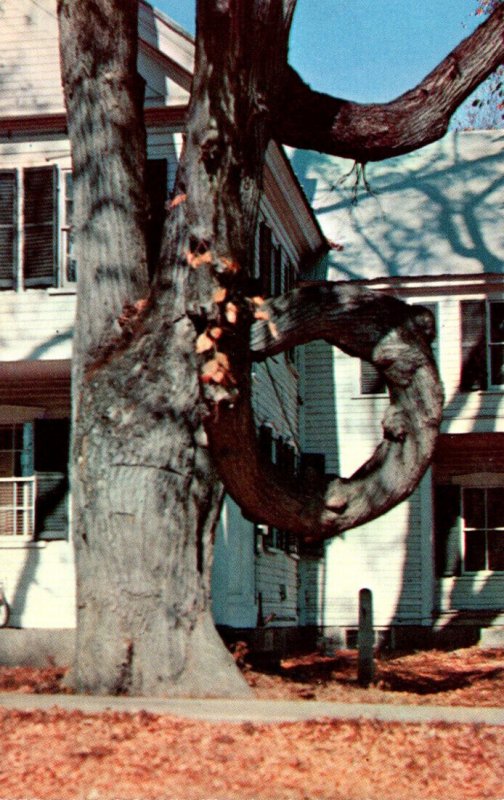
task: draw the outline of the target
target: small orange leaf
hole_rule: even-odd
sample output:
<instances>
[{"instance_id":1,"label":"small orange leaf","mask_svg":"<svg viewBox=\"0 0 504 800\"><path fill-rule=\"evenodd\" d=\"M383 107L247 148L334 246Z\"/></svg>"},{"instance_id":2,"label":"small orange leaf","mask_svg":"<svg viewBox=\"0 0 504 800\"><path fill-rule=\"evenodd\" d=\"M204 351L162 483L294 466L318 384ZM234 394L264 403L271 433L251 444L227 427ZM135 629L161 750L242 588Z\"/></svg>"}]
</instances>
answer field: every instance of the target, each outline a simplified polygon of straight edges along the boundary
<instances>
[{"instance_id":1,"label":"small orange leaf","mask_svg":"<svg viewBox=\"0 0 504 800\"><path fill-rule=\"evenodd\" d=\"M139 300L134 304L134 308L135 308L137 313L139 313L143 312L146 308L148 304L148 299L144 298Z\"/></svg>"},{"instance_id":2,"label":"small orange leaf","mask_svg":"<svg viewBox=\"0 0 504 800\"><path fill-rule=\"evenodd\" d=\"M206 352L214 347L214 343L213 339L209 337L207 333L203 333L198 336L196 343L196 352L199 354Z\"/></svg>"},{"instance_id":3,"label":"small orange leaf","mask_svg":"<svg viewBox=\"0 0 504 800\"><path fill-rule=\"evenodd\" d=\"M226 305L225 315L227 320L230 324L236 324L238 317L238 308L233 302L228 302Z\"/></svg>"},{"instance_id":4,"label":"small orange leaf","mask_svg":"<svg viewBox=\"0 0 504 800\"><path fill-rule=\"evenodd\" d=\"M229 360L227 355L226 354L221 352L217 352L216 355L216 360L219 365L225 370L229 370L230 366Z\"/></svg>"},{"instance_id":5,"label":"small orange leaf","mask_svg":"<svg viewBox=\"0 0 504 800\"><path fill-rule=\"evenodd\" d=\"M208 383L212 382L220 384L225 380L225 370L216 357L206 363L203 368L201 376L202 383Z\"/></svg>"},{"instance_id":6,"label":"small orange leaf","mask_svg":"<svg viewBox=\"0 0 504 800\"><path fill-rule=\"evenodd\" d=\"M255 296L251 298L253 304L258 306L262 306L265 302L265 300L263 297L259 296Z\"/></svg>"},{"instance_id":7,"label":"small orange leaf","mask_svg":"<svg viewBox=\"0 0 504 800\"><path fill-rule=\"evenodd\" d=\"M222 335L223 331L222 328L216 326L211 328L210 328L208 332L210 337L215 341L219 339Z\"/></svg>"},{"instance_id":8,"label":"small orange leaf","mask_svg":"<svg viewBox=\"0 0 504 800\"><path fill-rule=\"evenodd\" d=\"M186 201L187 197L187 194L179 194L173 198L169 204L170 208L173 208L177 206Z\"/></svg>"},{"instance_id":9,"label":"small orange leaf","mask_svg":"<svg viewBox=\"0 0 504 800\"><path fill-rule=\"evenodd\" d=\"M213 301L216 303L220 303L224 301L227 295L227 289L223 287L219 287L214 293L213 296Z\"/></svg>"},{"instance_id":10,"label":"small orange leaf","mask_svg":"<svg viewBox=\"0 0 504 800\"><path fill-rule=\"evenodd\" d=\"M232 272L238 272L240 268L238 263L232 259L225 257L221 257L221 262L225 267L227 271Z\"/></svg>"},{"instance_id":11,"label":"small orange leaf","mask_svg":"<svg viewBox=\"0 0 504 800\"><path fill-rule=\"evenodd\" d=\"M189 265L194 268L198 268L204 264L208 264L212 263L213 259L211 251L208 250L203 253L199 254L188 251L186 254L186 259Z\"/></svg>"}]
</instances>

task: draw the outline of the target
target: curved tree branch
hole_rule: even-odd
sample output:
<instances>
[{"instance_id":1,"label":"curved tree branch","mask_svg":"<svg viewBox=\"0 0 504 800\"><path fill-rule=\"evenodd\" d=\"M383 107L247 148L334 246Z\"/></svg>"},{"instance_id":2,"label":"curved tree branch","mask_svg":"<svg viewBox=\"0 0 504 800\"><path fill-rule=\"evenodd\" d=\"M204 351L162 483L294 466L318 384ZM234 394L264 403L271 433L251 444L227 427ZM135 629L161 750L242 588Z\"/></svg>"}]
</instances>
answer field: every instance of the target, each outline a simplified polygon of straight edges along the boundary
<instances>
[{"instance_id":1,"label":"curved tree branch","mask_svg":"<svg viewBox=\"0 0 504 800\"><path fill-rule=\"evenodd\" d=\"M316 338L322 338L350 354L371 361L384 377L389 388L390 404L383 421L384 437L372 457L349 478L337 478L322 485L313 475L291 481L272 465L264 463L258 449L250 400L250 382L247 370L234 403L221 403L206 423L212 457L227 490L250 518L299 534L306 540L322 540L375 518L405 499L416 487L431 459L442 414L443 397L430 346L434 331L434 321L429 311L352 285L324 283L303 287L273 300L266 301L260 312L269 319L253 324L251 332L252 359L257 361Z\"/></svg>"},{"instance_id":2,"label":"curved tree branch","mask_svg":"<svg viewBox=\"0 0 504 800\"><path fill-rule=\"evenodd\" d=\"M409 152L439 139L446 133L451 116L459 106L504 60L504 4L501 4L475 32L463 41L417 86L390 103L382 104L358 104L314 91L292 69L288 70L284 89L281 93L274 119L274 137L285 144L350 158L362 163L380 160Z\"/></svg>"}]
</instances>

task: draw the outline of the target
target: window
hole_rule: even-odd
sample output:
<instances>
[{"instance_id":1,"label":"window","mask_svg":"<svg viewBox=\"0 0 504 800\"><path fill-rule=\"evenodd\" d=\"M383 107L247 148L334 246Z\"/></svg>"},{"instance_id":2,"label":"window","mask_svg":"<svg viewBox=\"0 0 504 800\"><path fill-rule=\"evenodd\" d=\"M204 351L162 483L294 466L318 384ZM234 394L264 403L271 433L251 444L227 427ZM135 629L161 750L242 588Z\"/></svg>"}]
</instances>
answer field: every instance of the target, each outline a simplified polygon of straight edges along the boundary
<instances>
[{"instance_id":1,"label":"window","mask_svg":"<svg viewBox=\"0 0 504 800\"><path fill-rule=\"evenodd\" d=\"M32 425L12 424L0 426L0 536L29 538L33 537L34 527L35 501L35 480L33 475L32 446Z\"/></svg>"},{"instance_id":2,"label":"window","mask_svg":"<svg viewBox=\"0 0 504 800\"><path fill-rule=\"evenodd\" d=\"M493 387L502 387L504 383L504 301L466 300L461 302L461 367L460 390L466 392L484 390Z\"/></svg>"},{"instance_id":3,"label":"window","mask_svg":"<svg viewBox=\"0 0 504 800\"><path fill-rule=\"evenodd\" d=\"M504 488L463 487L451 484L435 486L435 540L436 572L438 576L458 576L462 574L483 571L504 571Z\"/></svg>"},{"instance_id":4,"label":"window","mask_svg":"<svg viewBox=\"0 0 504 800\"><path fill-rule=\"evenodd\" d=\"M59 243L58 220L58 181L63 198L71 189L71 176L64 179L55 166L28 167L23 170L0 170L0 288L14 289L20 286L35 288L58 286L72 279L71 275L58 275L58 253ZM70 227L71 201L69 197L60 237L64 238L64 231Z\"/></svg>"},{"instance_id":5,"label":"window","mask_svg":"<svg viewBox=\"0 0 504 800\"><path fill-rule=\"evenodd\" d=\"M33 423L0 425L0 537L18 537L41 540L66 539L68 531L68 478L69 420L37 420Z\"/></svg>"},{"instance_id":6,"label":"window","mask_svg":"<svg viewBox=\"0 0 504 800\"><path fill-rule=\"evenodd\" d=\"M75 283L77 279L77 264L74 256L72 228L73 216L73 177L71 171L63 172L65 189L64 196L63 222L61 230L61 263L62 283Z\"/></svg>"},{"instance_id":7,"label":"window","mask_svg":"<svg viewBox=\"0 0 504 800\"><path fill-rule=\"evenodd\" d=\"M266 297L275 296L279 295L293 288L294 278L294 271L290 263L284 263L284 253L280 245L274 245L271 230L266 222L262 221L259 226L259 250L258 254L261 290L262 294Z\"/></svg>"},{"instance_id":8,"label":"window","mask_svg":"<svg viewBox=\"0 0 504 800\"><path fill-rule=\"evenodd\" d=\"M297 471L297 462L295 448L291 443L281 438L274 438L272 426L263 423L259 428L258 435L259 450L262 458L266 463L274 463L285 475L294 476ZM260 525L256 527L256 540L260 535L263 548L267 550L281 550L291 554L298 554L298 536L272 526Z\"/></svg>"},{"instance_id":9,"label":"window","mask_svg":"<svg viewBox=\"0 0 504 800\"><path fill-rule=\"evenodd\" d=\"M462 492L463 520L463 567L465 572L473 572L485 570L498 571L504 571L504 488L464 488Z\"/></svg>"}]
</instances>

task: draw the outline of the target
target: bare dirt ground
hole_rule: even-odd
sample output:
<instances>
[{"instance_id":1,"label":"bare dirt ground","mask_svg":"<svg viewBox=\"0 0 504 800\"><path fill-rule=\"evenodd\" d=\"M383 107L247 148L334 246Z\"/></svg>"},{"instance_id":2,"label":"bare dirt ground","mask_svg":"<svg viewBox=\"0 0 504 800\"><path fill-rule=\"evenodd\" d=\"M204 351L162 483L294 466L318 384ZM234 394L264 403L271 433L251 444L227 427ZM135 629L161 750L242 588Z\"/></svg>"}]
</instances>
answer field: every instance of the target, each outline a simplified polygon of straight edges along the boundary
<instances>
[{"instance_id":1,"label":"bare dirt ground","mask_svg":"<svg viewBox=\"0 0 504 800\"><path fill-rule=\"evenodd\" d=\"M326 721L272 724L215 724L141 713L132 715L110 712L94 715L57 710L29 713L0 710L0 798L51 800L323 800L460 800L464 798L500 800L504 797L504 728L481 725L403 724L361 721ZM344 651L331 658L313 654L282 662L276 674L261 672L248 667L246 655L238 647L237 658L257 697L267 698L336 700L346 702L434 703L438 705L504 706L504 650L465 649L448 653L430 652L377 660L376 685L364 690L356 684L356 652ZM44 670L0 668L0 691L59 692L64 671L51 667Z\"/></svg>"}]
</instances>

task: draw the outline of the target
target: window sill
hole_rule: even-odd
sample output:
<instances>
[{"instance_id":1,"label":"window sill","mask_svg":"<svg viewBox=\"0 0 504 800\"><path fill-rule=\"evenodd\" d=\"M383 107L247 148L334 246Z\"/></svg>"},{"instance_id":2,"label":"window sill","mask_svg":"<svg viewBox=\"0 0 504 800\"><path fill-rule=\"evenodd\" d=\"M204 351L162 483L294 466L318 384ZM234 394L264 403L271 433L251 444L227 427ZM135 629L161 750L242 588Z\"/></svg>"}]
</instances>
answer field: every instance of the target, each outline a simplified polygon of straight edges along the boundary
<instances>
[{"instance_id":1,"label":"window sill","mask_svg":"<svg viewBox=\"0 0 504 800\"><path fill-rule=\"evenodd\" d=\"M388 393L376 393L374 394L356 394L352 396L352 400L375 400L380 399L386 401L389 399Z\"/></svg>"},{"instance_id":2,"label":"window sill","mask_svg":"<svg viewBox=\"0 0 504 800\"><path fill-rule=\"evenodd\" d=\"M0 536L0 549L44 549L47 545L47 541L35 541L28 539L18 539L14 540L10 537L4 536Z\"/></svg>"},{"instance_id":3,"label":"window sill","mask_svg":"<svg viewBox=\"0 0 504 800\"><path fill-rule=\"evenodd\" d=\"M69 295L76 295L76 285L65 287L51 287L46 290L48 295L54 296Z\"/></svg>"}]
</instances>

